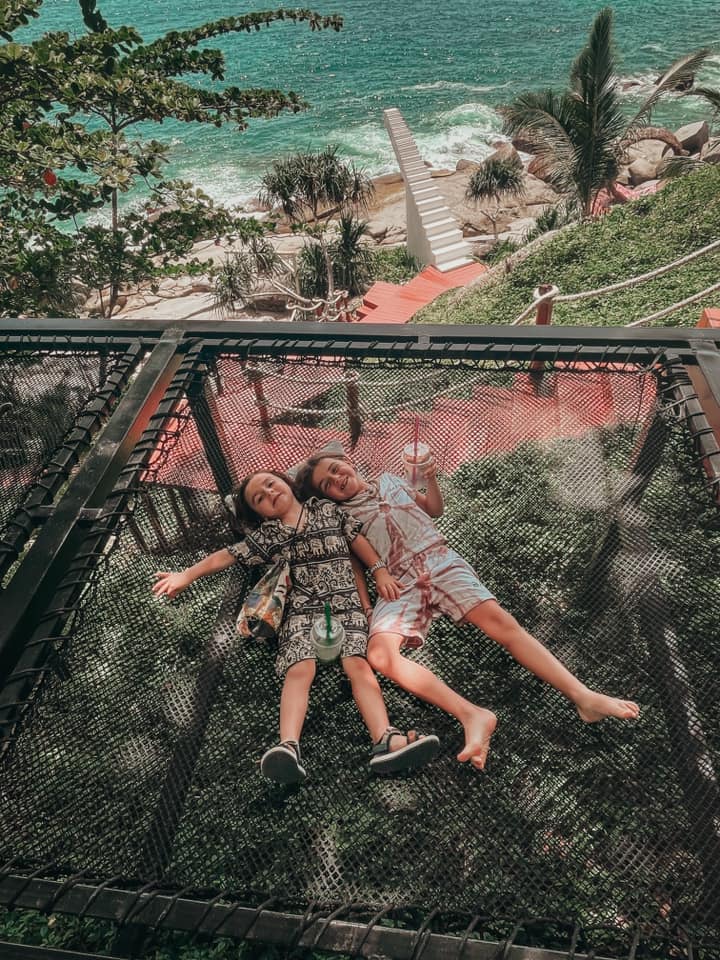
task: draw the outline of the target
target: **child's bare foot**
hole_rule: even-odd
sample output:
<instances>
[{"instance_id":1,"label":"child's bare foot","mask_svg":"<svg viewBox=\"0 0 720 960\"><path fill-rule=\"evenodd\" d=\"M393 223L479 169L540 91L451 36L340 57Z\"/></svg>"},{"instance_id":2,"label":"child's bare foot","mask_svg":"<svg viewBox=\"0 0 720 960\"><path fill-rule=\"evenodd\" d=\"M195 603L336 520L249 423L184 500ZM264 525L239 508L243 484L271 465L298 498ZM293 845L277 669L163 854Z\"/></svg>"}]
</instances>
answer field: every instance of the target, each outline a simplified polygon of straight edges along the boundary
<instances>
[{"instance_id":1,"label":"child's bare foot","mask_svg":"<svg viewBox=\"0 0 720 960\"><path fill-rule=\"evenodd\" d=\"M484 708L476 707L471 717L463 724L465 736L465 746L457 757L458 761L463 762L469 761L477 769L483 770L486 762L491 738L497 723L497 719L494 713Z\"/></svg>"},{"instance_id":2,"label":"child's bare foot","mask_svg":"<svg viewBox=\"0 0 720 960\"><path fill-rule=\"evenodd\" d=\"M594 691L589 690L577 700L575 705L578 713L582 720L588 723L593 723L609 717L614 717L620 719L635 719L639 716L640 708L635 702L608 696Z\"/></svg>"}]
</instances>

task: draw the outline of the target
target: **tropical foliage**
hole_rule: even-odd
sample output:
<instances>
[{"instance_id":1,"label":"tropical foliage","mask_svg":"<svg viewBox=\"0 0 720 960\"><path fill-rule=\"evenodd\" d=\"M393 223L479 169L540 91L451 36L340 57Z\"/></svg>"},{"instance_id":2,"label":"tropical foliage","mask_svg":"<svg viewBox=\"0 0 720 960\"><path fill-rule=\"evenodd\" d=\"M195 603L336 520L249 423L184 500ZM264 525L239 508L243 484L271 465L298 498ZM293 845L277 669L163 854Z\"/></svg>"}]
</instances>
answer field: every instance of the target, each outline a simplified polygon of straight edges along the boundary
<instances>
[{"instance_id":1,"label":"tropical foliage","mask_svg":"<svg viewBox=\"0 0 720 960\"><path fill-rule=\"evenodd\" d=\"M585 47L579 53L571 69L569 89L560 93L550 90L525 93L502 110L506 132L511 136L522 135L533 142L536 154L549 179L570 201L575 203L583 216L589 215L598 192L604 188L612 191L627 147L641 139L657 137L658 129L642 126L650 117L652 108L665 93L693 83L695 74L709 54L709 50L698 50L675 61L659 80L633 116L626 117L618 83L618 65L613 43L613 12L605 7L595 18Z\"/></svg>"},{"instance_id":2,"label":"tropical foliage","mask_svg":"<svg viewBox=\"0 0 720 960\"><path fill-rule=\"evenodd\" d=\"M167 148L158 142L131 137L131 128L144 121L172 120L218 126L229 122L242 132L251 119L301 110L306 105L296 93L226 86L222 50L204 45L221 36L252 32L284 20L308 24L311 29L340 28L342 19L305 10L279 10L228 17L145 42L132 26L111 27L97 8L96 0L79 0L86 32L74 40L67 32L47 33L33 42L16 42L14 33L41 14L42 0L13 0L0 8L0 216L3 226L0 248L0 314L74 312L73 277L104 292L102 312L111 314L124 282L156 277L188 250L197 236L244 232L243 222L185 184L162 179ZM120 197L137 185L147 184L148 204L160 214L150 218L121 210ZM108 224L88 226L88 216L108 209Z\"/></svg>"},{"instance_id":3,"label":"tropical foliage","mask_svg":"<svg viewBox=\"0 0 720 960\"><path fill-rule=\"evenodd\" d=\"M524 172L518 157L513 162L490 156L471 176L465 194L466 198L477 202L490 201L483 211L492 224L494 239L498 239L497 224L501 202L504 197L521 197L525 194Z\"/></svg>"},{"instance_id":4,"label":"tropical foliage","mask_svg":"<svg viewBox=\"0 0 720 960\"><path fill-rule=\"evenodd\" d=\"M337 146L329 146L322 151L300 153L276 161L263 177L260 200L268 206L279 206L287 218L296 223L303 223L309 219L315 224L321 215L327 216L330 212L357 212L366 208L373 194L373 186L369 178L351 162L339 158Z\"/></svg>"},{"instance_id":5,"label":"tropical foliage","mask_svg":"<svg viewBox=\"0 0 720 960\"><path fill-rule=\"evenodd\" d=\"M335 319L337 290L354 297L367 289L373 277L373 254L363 240L368 224L354 215L367 206L374 190L371 181L350 162L339 157L336 146L317 153L301 153L275 162L262 179L260 201L270 207L279 206L282 212L291 222L293 231L304 236L305 241L297 255L279 257L268 240L253 239L227 257L215 278L215 302L220 311L232 310L266 298L270 290L286 296L288 307L314 311L320 319ZM340 215L336 221L328 218L338 211Z\"/></svg>"}]
</instances>

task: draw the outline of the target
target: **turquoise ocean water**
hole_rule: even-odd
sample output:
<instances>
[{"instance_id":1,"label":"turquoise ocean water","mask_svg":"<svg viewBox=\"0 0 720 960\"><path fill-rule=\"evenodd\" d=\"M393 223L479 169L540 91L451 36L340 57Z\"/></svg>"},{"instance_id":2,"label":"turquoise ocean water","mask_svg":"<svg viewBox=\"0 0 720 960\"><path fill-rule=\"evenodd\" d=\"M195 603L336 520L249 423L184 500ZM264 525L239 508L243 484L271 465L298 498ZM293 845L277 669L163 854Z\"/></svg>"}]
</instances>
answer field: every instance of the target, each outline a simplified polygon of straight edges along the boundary
<instances>
[{"instance_id":1,"label":"turquoise ocean water","mask_svg":"<svg viewBox=\"0 0 720 960\"><path fill-rule=\"evenodd\" d=\"M171 145L170 173L191 179L215 197L233 203L254 195L260 175L272 159L299 149L334 143L373 175L394 169L393 155L382 125L382 109L397 106L410 124L424 157L437 166L453 166L460 157L482 159L502 129L494 108L527 89L562 86L600 4L586 0L318 0L307 5L323 12L339 12L346 18L344 31L313 33L305 26L279 24L259 33L222 37L216 43L227 55L227 83L295 90L312 104L307 113L254 122L247 133L168 122L145 130ZM614 5L621 79L648 83L677 56L701 46L711 46L718 54L706 67L700 79L720 86L720 9L714 0L619 0ZM213 19L281 5L213 0L100 0L99 8L113 25L133 24L148 41L169 30L197 25ZM83 30L76 0L45 0L40 21L32 28ZM688 99L675 99L656 111L652 120L673 125L704 116L708 110ZM627 91L629 110L638 94Z\"/></svg>"}]
</instances>

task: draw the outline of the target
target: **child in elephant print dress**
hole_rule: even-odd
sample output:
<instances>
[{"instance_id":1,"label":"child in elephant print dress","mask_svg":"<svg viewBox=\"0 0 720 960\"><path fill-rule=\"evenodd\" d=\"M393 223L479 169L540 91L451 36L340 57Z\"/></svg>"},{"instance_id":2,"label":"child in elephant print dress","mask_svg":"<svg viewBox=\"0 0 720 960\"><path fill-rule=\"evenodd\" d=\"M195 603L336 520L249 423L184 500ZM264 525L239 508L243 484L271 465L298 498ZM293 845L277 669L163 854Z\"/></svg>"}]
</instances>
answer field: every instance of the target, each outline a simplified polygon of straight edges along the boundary
<instances>
[{"instance_id":1,"label":"child in elephant print dress","mask_svg":"<svg viewBox=\"0 0 720 960\"><path fill-rule=\"evenodd\" d=\"M252 565L267 565L284 558L290 566L292 581L280 630L276 672L283 682L280 704L280 743L267 751L261 761L261 771L276 782L291 783L306 779L298 744L308 705L309 692L316 670L316 657L310 634L313 621L322 615L326 602L345 629L345 638L341 652L342 666L351 683L354 697L374 744L370 764L375 773L394 773L423 765L435 755L439 744L437 737L417 735L413 730L404 735L390 725L378 682L366 658L368 639L367 622L358 592L359 579L364 587L362 568L351 561L351 550L361 563L373 570L379 595L389 597L395 588L394 580L360 531L361 524L329 501L313 498L302 504L297 500L291 480L283 475L264 470L246 477L234 494L235 516L242 522L245 535L241 541L215 552L182 572L157 572L153 593L172 598L192 584L197 578L221 571L236 562Z\"/></svg>"}]
</instances>

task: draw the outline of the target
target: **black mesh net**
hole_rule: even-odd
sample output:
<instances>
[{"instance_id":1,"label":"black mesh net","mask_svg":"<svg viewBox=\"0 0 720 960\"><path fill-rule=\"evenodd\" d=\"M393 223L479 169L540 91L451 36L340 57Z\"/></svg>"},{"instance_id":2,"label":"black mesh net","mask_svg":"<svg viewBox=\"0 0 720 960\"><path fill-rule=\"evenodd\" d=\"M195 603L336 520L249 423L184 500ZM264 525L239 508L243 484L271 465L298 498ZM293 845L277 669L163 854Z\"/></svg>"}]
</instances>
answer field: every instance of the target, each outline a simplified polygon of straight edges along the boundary
<instances>
[{"instance_id":1,"label":"black mesh net","mask_svg":"<svg viewBox=\"0 0 720 960\"><path fill-rule=\"evenodd\" d=\"M206 890L232 890L253 900L274 891L290 902L409 904L501 916L542 916L682 938L681 929L720 936L720 798L716 779L720 741L719 522L695 458L656 371L630 366L557 365L540 373L520 364L365 361L353 363L259 358L251 364L224 355L206 377L204 392L191 397L173 450L151 466L94 591L86 596L82 626L65 639L63 678L49 677L3 764L0 857L22 863ZM308 780L301 788L277 788L261 778L257 759L276 739L279 694L272 647L237 637L233 617L247 584L242 568L200 581L173 603L156 601L150 591L153 572L183 568L232 540L216 482L218 445L234 478L259 468L286 468L329 439L342 440L363 472L400 471L400 451L416 432L435 452L446 507L438 526L508 609L588 685L641 703L640 721L584 724L566 699L519 667L503 648L472 628L438 619L416 657L466 698L493 709L499 718L486 775L457 762L462 730L453 719L386 682L382 684L393 723L438 733L442 752L429 767L403 778L377 779L368 770L368 738L337 665L318 669L303 740ZM206 415L216 424L215 447L208 439Z\"/></svg>"}]
</instances>

